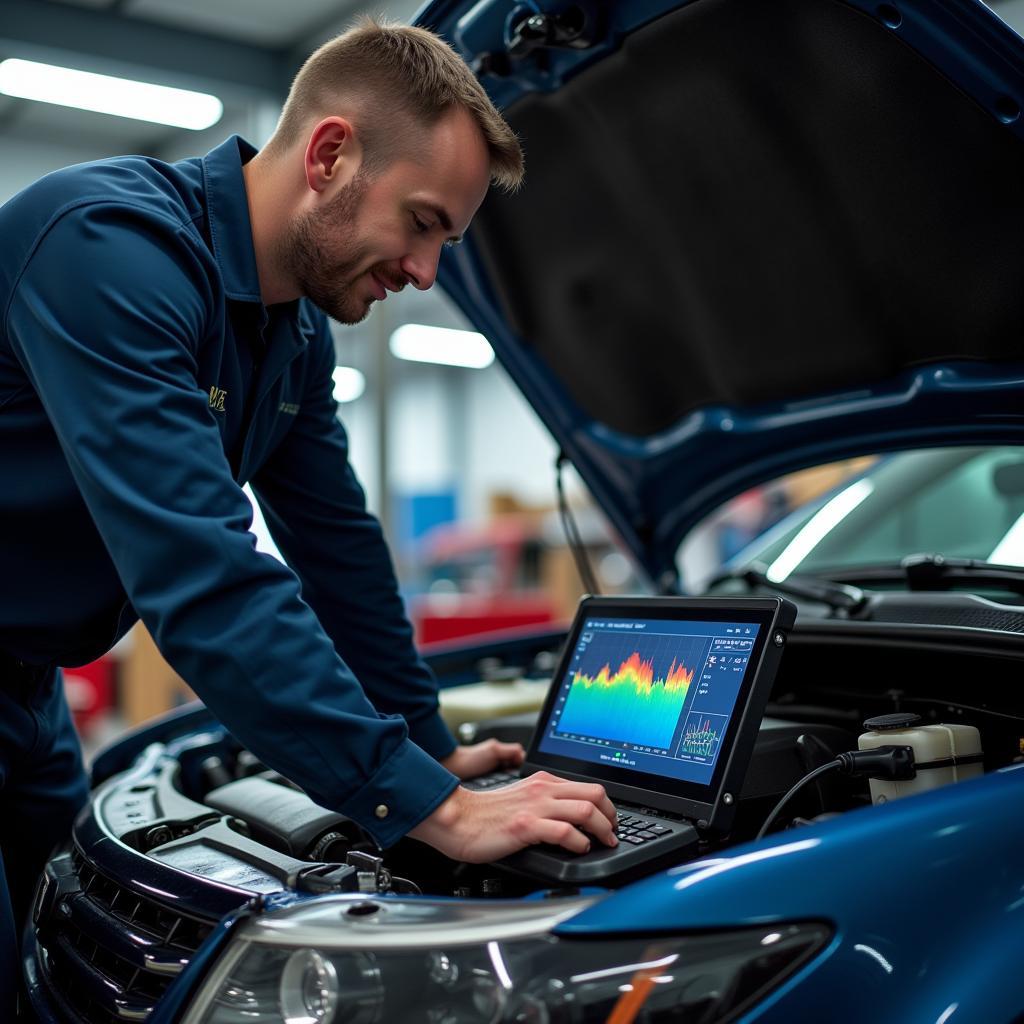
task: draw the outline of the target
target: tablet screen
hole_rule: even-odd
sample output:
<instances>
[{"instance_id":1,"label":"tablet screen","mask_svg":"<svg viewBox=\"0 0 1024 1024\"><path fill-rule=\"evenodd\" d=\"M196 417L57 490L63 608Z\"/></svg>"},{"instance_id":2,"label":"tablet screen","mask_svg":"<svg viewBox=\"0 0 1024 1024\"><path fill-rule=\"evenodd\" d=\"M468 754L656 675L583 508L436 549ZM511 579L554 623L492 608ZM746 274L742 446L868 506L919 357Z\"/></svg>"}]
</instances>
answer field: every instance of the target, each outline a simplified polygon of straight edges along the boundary
<instances>
[{"instance_id":1,"label":"tablet screen","mask_svg":"<svg viewBox=\"0 0 1024 1024\"><path fill-rule=\"evenodd\" d=\"M538 751L607 769L601 775L622 771L623 782L633 771L700 786L710 786L717 764L727 752L732 718L737 710L762 625L755 621L722 621L595 615L585 618L573 639L574 646L538 734Z\"/></svg>"}]
</instances>

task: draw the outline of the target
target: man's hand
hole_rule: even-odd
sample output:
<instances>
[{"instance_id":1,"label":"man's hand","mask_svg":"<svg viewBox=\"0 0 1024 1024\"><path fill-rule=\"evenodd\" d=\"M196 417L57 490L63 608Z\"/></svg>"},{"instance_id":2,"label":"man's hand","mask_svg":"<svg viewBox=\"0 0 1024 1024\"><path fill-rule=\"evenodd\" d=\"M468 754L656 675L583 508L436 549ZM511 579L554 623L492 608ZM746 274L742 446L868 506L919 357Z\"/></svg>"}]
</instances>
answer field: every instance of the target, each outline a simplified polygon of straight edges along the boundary
<instances>
[{"instance_id":1,"label":"man's hand","mask_svg":"<svg viewBox=\"0 0 1024 1024\"><path fill-rule=\"evenodd\" d=\"M542 771L516 783L490 791L474 792L460 787L429 816L411 831L410 835L431 845L453 859L466 862L483 863L495 860L535 843L555 844L577 853L585 853L590 847L590 839L581 829L610 847L618 844L614 831L616 811L601 785L563 780Z\"/></svg>"},{"instance_id":2,"label":"man's hand","mask_svg":"<svg viewBox=\"0 0 1024 1024\"><path fill-rule=\"evenodd\" d=\"M516 767L523 763L525 755L522 745L518 743L504 743L492 738L477 744L457 747L452 753L440 762L446 768L460 779L470 779L496 770L503 767Z\"/></svg>"}]
</instances>

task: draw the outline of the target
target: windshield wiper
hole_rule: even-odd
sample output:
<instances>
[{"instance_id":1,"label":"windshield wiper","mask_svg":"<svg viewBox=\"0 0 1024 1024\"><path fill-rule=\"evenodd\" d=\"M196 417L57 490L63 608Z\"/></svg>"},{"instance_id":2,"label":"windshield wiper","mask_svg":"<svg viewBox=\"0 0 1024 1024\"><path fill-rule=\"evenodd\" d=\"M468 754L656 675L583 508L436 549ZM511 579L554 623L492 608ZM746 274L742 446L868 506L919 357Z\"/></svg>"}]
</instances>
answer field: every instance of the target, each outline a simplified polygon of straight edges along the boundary
<instances>
[{"instance_id":1,"label":"windshield wiper","mask_svg":"<svg viewBox=\"0 0 1024 1024\"><path fill-rule=\"evenodd\" d=\"M903 583L909 591L922 592L949 591L966 587L985 587L996 588L1024 597L1024 567L994 563L979 559L951 557L936 553L921 553L905 557L897 563L835 567L826 571L830 581L836 583L841 580L856 590L858 586L870 587L877 583L894 582ZM730 578L743 578L743 571L729 574ZM806 581L809 577L801 576L800 581ZM793 576L785 582L793 583ZM779 587L769 581L767 585Z\"/></svg>"},{"instance_id":2,"label":"windshield wiper","mask_svg":"<svg viewBox=\"0 0 1024 1024\"><path fill-rule=\"evenodd\" d=\"M769 578L763 565L756 563L750 567L721 574L710 582L709 589L720 583L733 580L744 582L752 589L759 587L769 588L781 594L818 602L849 615L857 613L868 603L867 595L855 586L807 576L789 576L783 581L776 581Z\"/></svg>"},{"instance_id":3,"label":"windshield wiper","mask_svg":"<svg viewBox=\"0 0 1024 1024\"><path fill-rule=\"evenodd\" d=\"M909 589L915 591L946 591L965 585L976 586L994 586L1024 597L1024 567L999 564L977 559L949 557L936 553L923 553L905 557L901 562L898 570L890 569L890 578L905 578Z\"/></svg>"},{"instance_id":4,"label":"windshield wiper","mask_svg":"<svg viewBox=\"0 0 1024 1024\"><path fill-rule=\"evenodd\" d=\"M785 595L819 602L839 612L852 616L863 610L869 601L868 595L853 583L869 585L878 582L904 582L909 591L924 592L949 591L964 587L993 587L1024 597L1024 567L993 563L978 559L949 557L936 553L923 553L905 557L898 563L886 565L860 566L846 570L836 568L830 575L845 577L849 582L793 574L782 581L771 580L762 563L720 574L708 584L708 589L725 582L738 581L746 583L751 589L766 588Z\"/></svg>"}]
</instances>

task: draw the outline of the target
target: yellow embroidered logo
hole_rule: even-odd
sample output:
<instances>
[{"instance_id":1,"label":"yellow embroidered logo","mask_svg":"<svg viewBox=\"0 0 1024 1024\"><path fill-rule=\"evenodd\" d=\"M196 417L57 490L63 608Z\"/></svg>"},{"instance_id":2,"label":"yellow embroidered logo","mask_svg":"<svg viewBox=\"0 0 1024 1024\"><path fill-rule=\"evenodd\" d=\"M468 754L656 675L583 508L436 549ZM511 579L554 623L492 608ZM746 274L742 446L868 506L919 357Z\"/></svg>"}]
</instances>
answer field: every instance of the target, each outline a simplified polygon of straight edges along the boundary
<instances>
[{"instance_id":1,"label":"yellow embroidered logo","mask_svg":"<svg viewBox=\"0 0 1024 1024\"><path fill-rule=\"evenodd\" d=\"M209 408L216 412L225 412L225 408L226 390L219 388L215 386L211 386L209 390L209 397L208 402Z\"/></svg>"},{"instance_id":2,"label":"yellow embroidered logo","mask_svg":"<svg viewBox=\"0 0 1024 1024\"><path fill-rule=\"evenodd\" d=\"M289 415L297 415L301 405L293 403L281 402L279 406L279 411Z\"/></svg>"}]
</instances>

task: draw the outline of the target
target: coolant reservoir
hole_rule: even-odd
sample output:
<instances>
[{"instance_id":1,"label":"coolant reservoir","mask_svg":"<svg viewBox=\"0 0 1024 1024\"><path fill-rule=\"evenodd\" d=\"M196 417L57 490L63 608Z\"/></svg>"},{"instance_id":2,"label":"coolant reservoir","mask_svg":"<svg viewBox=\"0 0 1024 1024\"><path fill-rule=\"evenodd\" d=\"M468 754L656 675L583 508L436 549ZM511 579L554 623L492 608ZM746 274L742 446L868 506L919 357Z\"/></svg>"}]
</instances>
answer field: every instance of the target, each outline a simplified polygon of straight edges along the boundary
<instances>
[{"instance_id":1,"label":"coolant reservoir","mask_svg":"<svg viewBox=\"0 0 1024 1024\"><path fill-rule=\"evenodd\" d=\"M890 745L911 746L914 752L916 775L915 779L896 781L869 780L872 802L878 804L900 797L908 796L981 775L983 771L980 735L977 727L961 724L920 725L920 716L908 712L874 717L864 722L867 731L859 737L858 748L864 750Z\"/></svg>"},{"instance_id":2,"label":"coolant reservoir","mask_svg":"<svg viewBox=\"0 0 1024 1024\"><path fill-rule=\"evenodd\" d=\"M453 731L465 722L482 722L496 717L539 710L543 704L551 683L550 679L539 680L518 678L506 681L484 681L442 689L439 694L440 712L443 719Z\"/></svg>"}]
</instances>

